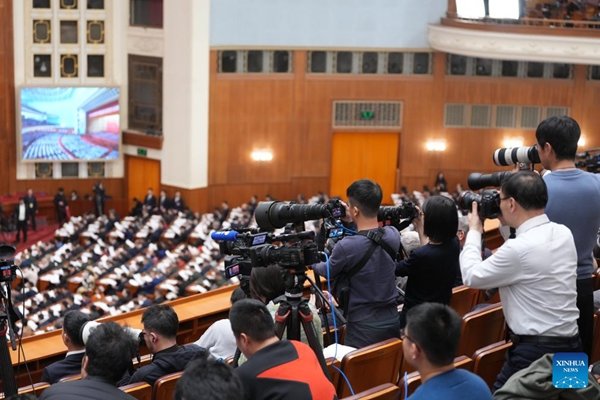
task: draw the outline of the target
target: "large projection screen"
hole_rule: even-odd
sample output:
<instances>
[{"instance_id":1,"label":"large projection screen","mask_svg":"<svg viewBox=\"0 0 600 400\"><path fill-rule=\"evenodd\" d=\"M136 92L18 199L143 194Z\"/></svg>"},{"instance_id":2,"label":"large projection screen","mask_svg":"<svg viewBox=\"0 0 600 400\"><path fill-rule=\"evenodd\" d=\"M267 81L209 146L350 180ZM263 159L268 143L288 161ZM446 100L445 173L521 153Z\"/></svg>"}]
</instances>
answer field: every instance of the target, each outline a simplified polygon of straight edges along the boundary
<instances>
[{"instance_id":1,"label":"large projection screen","mask_svg":"<svg viewBox=\"0 0 600 400\"><path fill-rule=\"evenodd\" d=\"M107 161L119 159L121 137L120 130L120 89L116 87L21 87L18 98L20 117L18 124L18 142L20 146L20 158L22 162L36 161Z\"/></svg>"}]
</instances>

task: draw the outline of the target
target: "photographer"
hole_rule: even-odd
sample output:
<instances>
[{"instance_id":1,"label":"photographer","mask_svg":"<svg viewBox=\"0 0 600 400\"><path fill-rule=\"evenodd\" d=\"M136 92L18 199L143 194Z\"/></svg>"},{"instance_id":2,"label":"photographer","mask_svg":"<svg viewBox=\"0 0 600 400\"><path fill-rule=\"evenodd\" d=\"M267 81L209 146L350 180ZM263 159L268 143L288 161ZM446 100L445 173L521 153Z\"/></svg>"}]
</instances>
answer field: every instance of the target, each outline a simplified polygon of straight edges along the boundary
<instances>
[{"instance_id":1,"label":"photographer","mask_svg":"<svg viewBox=\"0 0 600 400\"><path fill-rule=\"evenodd\" d=\"M448 305L452 294L452 289L455 283L460 277L459 258L460 248L457 236L458 220L458 214L454 201L444 196L433 196L426 201L423 207L423 212L412 221L423 245L411 253L408 258L399 262L396 268L396 276L408 276L404 305L401 316L401 326L405 326L405 316L410 309L424 302L434 302Z\"/></svg>"},{"instance_id":2,"label":"photographer","mask_svg":"<svg viewBox=\"0 0 600 400\"><path fill-rule=\"evenodd\" d=\"M376 182L364 179L356 181L349 186L346 192L349 202L347 215L356 223L359 234L343 238L335 245L329 260L330 268L329 275L336 285L345 280L349 281L349 301L343 307L347 317L345 345L360 348L380 341L399 336L399 320L397 310L397 291L395 285L395 258L389 253L393 251L397 252L400 246L400 233L391 225L380 229L377 217L382 198L382 189ZM323 262L312 267L322 276L327 276L327 265ZM388 250L366 235L374 235ZM348 278L349 272L358 266L354 273Z\"/></svg>"},{"instance_id":3,"label":"photographer","mask_svg":"<svg viewBox=\"0 0 600 400\"><path fill-rule=\"evenodd\" d=\"M546 186L542 178L535 172L523 171L514 174L503 181L499 198L502 223L516 229L516 238L506 241L491 257L481 261L482 223L479 217L477 203L473 201L469 219L469 230L464 248L460 255L460 266L464 283L471 287L481 289L499 288L503 309L513 346L508 352L506 360L494 385L494 390L498 389L516 372L527 367L535 360L547 353L581 351L576 321L579 314L576 304L576 272L577 255L572 235L568 228L550 221L544 212L548 197Z\"/></svg>"},{"instance_id":4,"label":"photographer","mask_svg":"<svg viewBox=\"0 0 600 400\"><path fill-rule=\"evenodd\" d=\"M548 202L545 211L551 221L565 225L572 231L577 251L577 306L580 312L578 325L584 351L589 355L591 354L593 337L593 278L592 252L600 222L600 175L586 172L576 168L574 161L580 136L580 127L575 120L567 116L551 117L541 122L536 130L537 148L542 166L552 172L543 175L548 189Z\"/></svg>"},{"instance_id":5,"label":"photographer","mask_svg":"<svg viewBox=\"0 0 600 400\"><path fill-rule=\"evenodd\" d=\"M131 377L127 377L120 381L119 385L123 386L131 383L144 381L152 385L159 378L170 373L181 371L186 367L187 363L194 359L207 356L206 350L194 344L182 346L177 344L176 337L179 324L177 314L169 305L155 305L146 309L142 316L142 323L144 327L142 333L146 346L153 356L151 364L139 368Z\"/></svg>"}]
</instances>

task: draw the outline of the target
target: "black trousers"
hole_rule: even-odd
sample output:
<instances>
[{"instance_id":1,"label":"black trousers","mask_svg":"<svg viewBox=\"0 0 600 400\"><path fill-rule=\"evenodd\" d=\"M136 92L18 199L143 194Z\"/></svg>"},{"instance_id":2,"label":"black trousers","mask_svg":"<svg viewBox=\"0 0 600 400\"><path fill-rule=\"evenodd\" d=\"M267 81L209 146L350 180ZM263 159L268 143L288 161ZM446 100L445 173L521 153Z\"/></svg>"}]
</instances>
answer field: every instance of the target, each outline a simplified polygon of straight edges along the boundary
<instances>
[{"instance_id":1,"label":"black trousers","mask_svg":"<svg viewBox=\"0 0 600 400\"><path fill-rule=\"evenodd\" d=\"M507 352L505 362L493 386L492 393L501 387L512 375L521 370L528 367L534 361L548 353L567 352L576 352L581 351L580 340L576 339L569 342L550 344L524 343L515 344Z\"/></svg>"},{"instance_id":2,"label":"black trousers","mask_svg":"<svg viewBox=\"0 0 600 400\"><path fill-rule=\"evenodd\" d=\"M577 306L580 312L580 316L577 322L582 345L582 350L590 356L591 356L593 339L593 324L594 310L593 293L594 285L593 278L588 279L581 279L577 280Z\"/></svg>"},{"instance_id":3,"label":"black trousers","mask_svg":"<svg viewBox=\"0 0 600 400\"><path fill-rule=\"evenodd\" d=\"M23 232L23 241L26 242L27 240L27 220L17 220L17 228L16 241L19 242L20 238L20 233Z\"/></svg>"}]
</instances>

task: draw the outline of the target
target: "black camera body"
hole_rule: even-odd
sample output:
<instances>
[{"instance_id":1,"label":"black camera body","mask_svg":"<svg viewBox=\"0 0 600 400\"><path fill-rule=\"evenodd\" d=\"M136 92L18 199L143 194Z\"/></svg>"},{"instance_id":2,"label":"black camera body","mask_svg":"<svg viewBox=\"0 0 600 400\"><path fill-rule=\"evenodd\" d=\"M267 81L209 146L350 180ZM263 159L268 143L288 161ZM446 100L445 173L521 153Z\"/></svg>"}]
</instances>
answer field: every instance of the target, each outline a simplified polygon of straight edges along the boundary
<instances>
[{"instance_id":1,"label":"black camera body","mask_svg":"<svg viewBox=\"0 0 600 400\"><path fill-rule=\"evenodd\" d=\"M492 219L499 217L501 215L500 204L500 194L498 190L494 189L485 189L479 194L469 191L464 191L459 200L459 206L463 212L467 212L471 210L473 201L477 203L479 216L482 220L487 218Z\"/></svg>"},{"instance_id":2,"label":"black camera body","mask_svg":"<svg viewBox=\"0 0 600 400\"><path fill-rule=\"evenodd\" d=\"M411 223L414 218L418 217L418 210L415 204L409 201L404 201L401 205L395 206L381 206L378 211L377 218L384 226L391 225L395 227L400 231L407 227Z\"/></svg>"}]
</instances>

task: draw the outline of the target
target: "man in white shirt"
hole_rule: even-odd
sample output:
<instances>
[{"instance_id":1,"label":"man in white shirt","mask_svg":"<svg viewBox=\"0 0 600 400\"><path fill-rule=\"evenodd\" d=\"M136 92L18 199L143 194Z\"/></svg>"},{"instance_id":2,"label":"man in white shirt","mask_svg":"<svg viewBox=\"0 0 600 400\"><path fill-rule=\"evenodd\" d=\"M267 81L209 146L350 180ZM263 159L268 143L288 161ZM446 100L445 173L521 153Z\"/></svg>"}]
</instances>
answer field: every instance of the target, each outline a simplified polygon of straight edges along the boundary
<instances>
[{"instance_id":1,"label":"man in white shirt","mask_svg":"<svg viewBox=\"0 0 600 400\"><path fill-rule=\"evenodd\" d=\"M523 171L514 174L504 181L500 193L499 204L502 223L516 229L516 238L510 239L501 246L494 255L482 261L481 254L482 224L478 216L478 206L474 202L469 217L469 232L459 260L464 284L479 289L499 288L504 313L513 344L494 386L494 391L502 386L511 375L527 366L546 353L581 351L581 346L578 334L577 321L579 314L576 304L576 276L577 254L572 234L567 227L549 221L544 211L548 198L546 185L539 175L530 171Z\"/></svg>"},{"instance_id":2,"label":"man in white shirt","mask_svg":"<svg viewBox=\"0 0 600 400\"><path fill-rule=\"evenodd\" d=\"M27 229L28 231L27 222L28 213L27 210L27 206L25 203L25 199L21 198L18 205L16 206L15 213L16 224L17 228L16 240L17 244L20 240L20 233L23 232L23 242L27 242Z\"/></svg>"}]
</instances>

